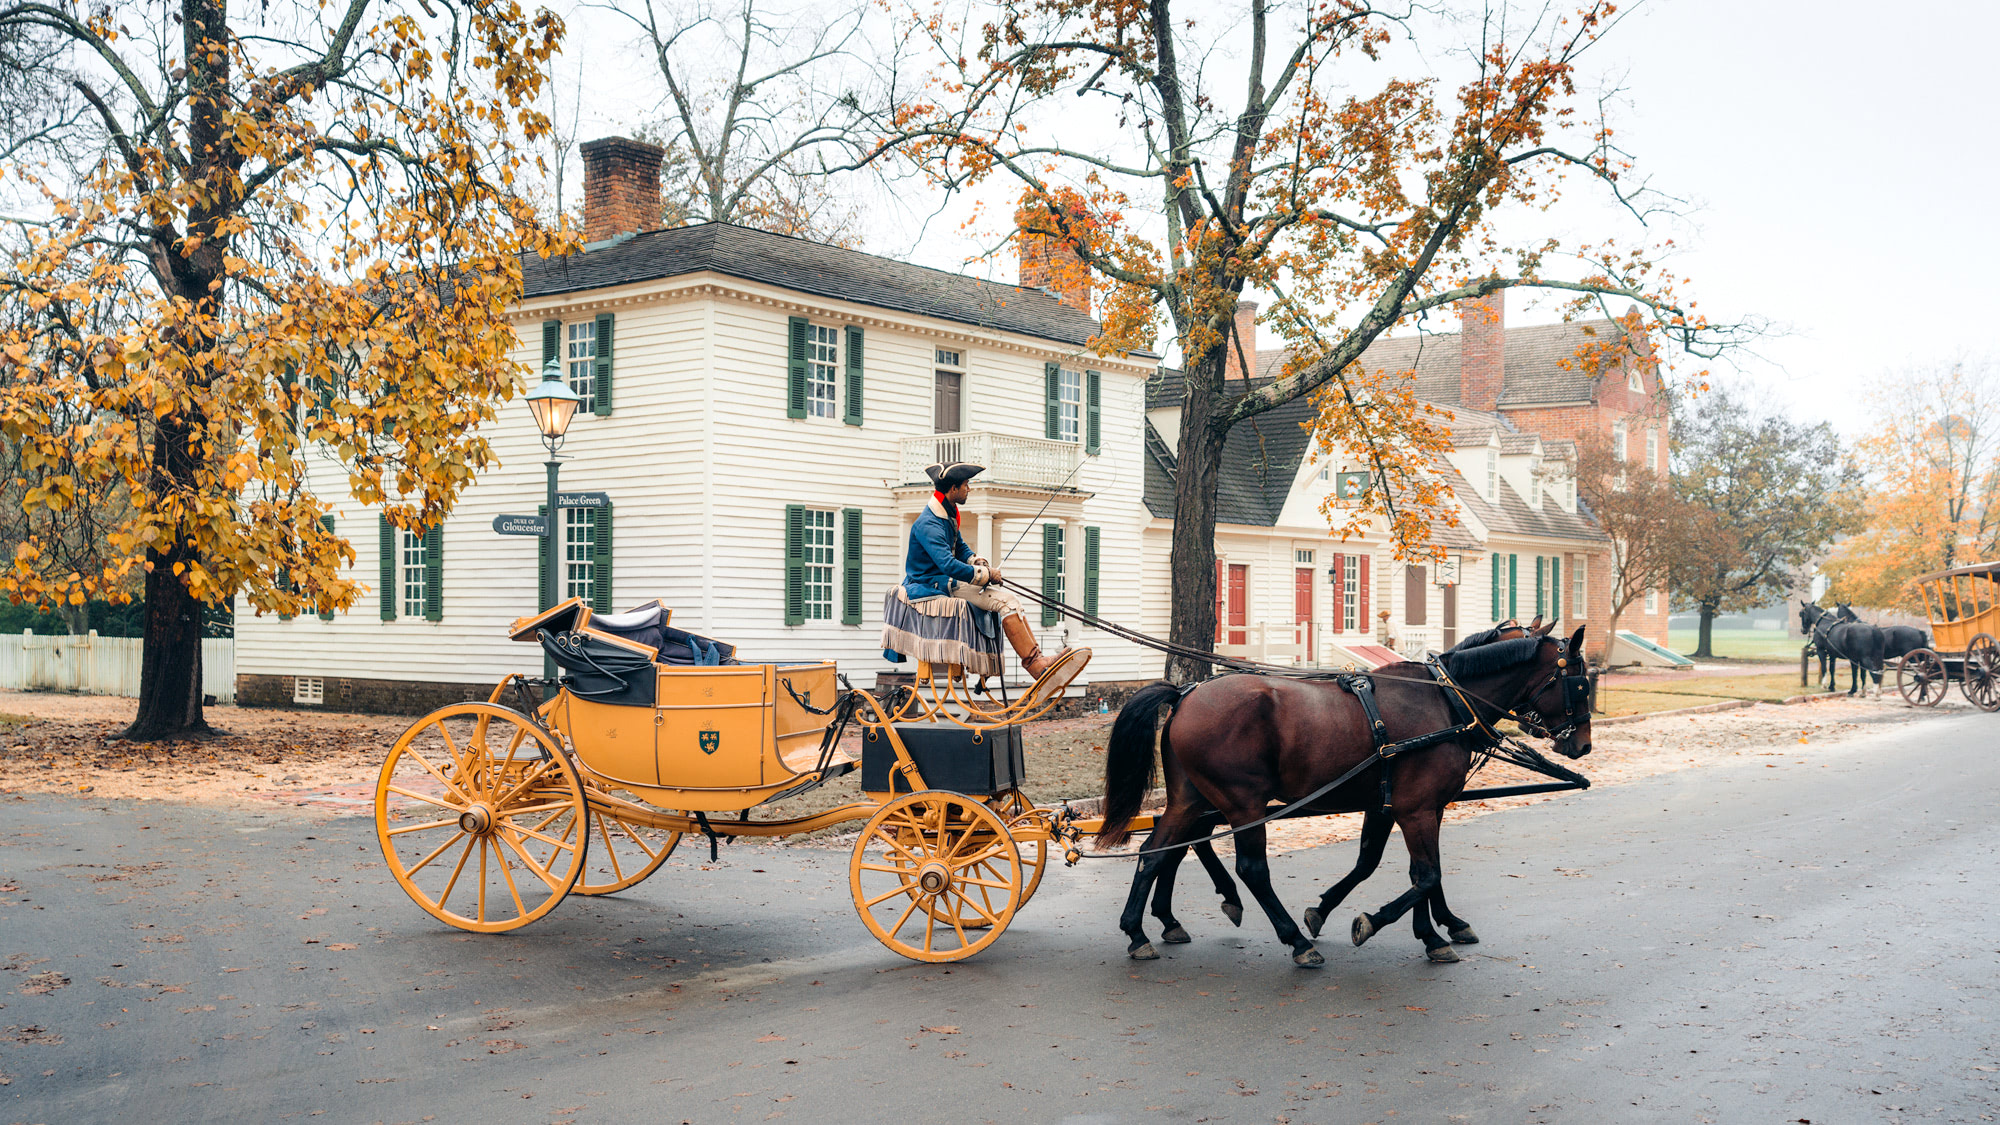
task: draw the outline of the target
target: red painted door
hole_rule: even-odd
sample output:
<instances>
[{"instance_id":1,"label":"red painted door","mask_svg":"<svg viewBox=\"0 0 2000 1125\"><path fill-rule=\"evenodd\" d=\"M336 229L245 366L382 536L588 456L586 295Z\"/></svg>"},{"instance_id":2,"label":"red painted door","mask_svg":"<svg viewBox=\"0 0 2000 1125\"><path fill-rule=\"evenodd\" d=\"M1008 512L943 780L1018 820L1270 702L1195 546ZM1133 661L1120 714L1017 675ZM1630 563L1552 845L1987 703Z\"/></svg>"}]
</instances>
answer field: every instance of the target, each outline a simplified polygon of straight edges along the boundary
<instances>
[{"instance_id":1,"label":"red painted door","mask_svg":"<svg viewBox=\"0 0 2000 1125\"><path fill-rule=\"evenodd\" d=\"M1312 568L1296 568L1295 573L1295 624L1301 625L1306 649L1306 660L1314 660L1313 645L1313 592L1314 572Z\"/></svg>"},{"instance_id":2,"label":"red painted door","mask_svg":"<svg viewBox=\"0 0 2000 1125\"><path fill-rule=\"evenodd\" d=\"M1230 564L1228 568L1227 603L1227 619L1229 627L1228 643L1234 645L1247 645L1247 564Z\"/></svg>"}]
</instances>

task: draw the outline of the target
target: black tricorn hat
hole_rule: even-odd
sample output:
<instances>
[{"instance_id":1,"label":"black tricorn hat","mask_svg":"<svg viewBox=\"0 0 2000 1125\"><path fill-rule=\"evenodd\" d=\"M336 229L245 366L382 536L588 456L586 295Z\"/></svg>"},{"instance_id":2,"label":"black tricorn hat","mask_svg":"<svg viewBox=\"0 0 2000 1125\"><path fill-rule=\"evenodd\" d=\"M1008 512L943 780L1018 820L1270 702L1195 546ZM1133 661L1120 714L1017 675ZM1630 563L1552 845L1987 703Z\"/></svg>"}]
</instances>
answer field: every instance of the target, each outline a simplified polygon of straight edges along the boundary
<instances>
[{"instance_id":1,"label":"black tricorn hat","mask_svg":"<svg viewBox=\"0 0 2000 1125\"><path fill-rule=\"evenodd\" d=\"M938 491L948 491L967 481L985 470L984 466L961 462L933 463L924 470Z\"/></svg>"}]
</instances>

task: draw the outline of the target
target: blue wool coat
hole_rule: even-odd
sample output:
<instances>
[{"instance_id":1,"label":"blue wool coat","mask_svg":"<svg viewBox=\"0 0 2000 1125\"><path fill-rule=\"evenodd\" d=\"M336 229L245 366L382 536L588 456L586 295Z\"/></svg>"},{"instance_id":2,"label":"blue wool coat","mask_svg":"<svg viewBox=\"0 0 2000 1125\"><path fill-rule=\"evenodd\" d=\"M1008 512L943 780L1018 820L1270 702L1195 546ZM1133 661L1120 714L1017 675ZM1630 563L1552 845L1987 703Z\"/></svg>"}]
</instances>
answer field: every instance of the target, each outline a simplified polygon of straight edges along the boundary
<instances>
[{"instance_id":1,"label":"blue wool coat","mask_svg":"<svg viewBox=\"0 0 2000 1125\"><path fill-rule=\"evenodd\" d=\"M915 599L948 594L953 581L973 582L978 570L971 561L974 557L957 524L944 514L936 500L931 500L914 522L909 538L904 585L909 598Z\"/></svg>"}]
</instances>

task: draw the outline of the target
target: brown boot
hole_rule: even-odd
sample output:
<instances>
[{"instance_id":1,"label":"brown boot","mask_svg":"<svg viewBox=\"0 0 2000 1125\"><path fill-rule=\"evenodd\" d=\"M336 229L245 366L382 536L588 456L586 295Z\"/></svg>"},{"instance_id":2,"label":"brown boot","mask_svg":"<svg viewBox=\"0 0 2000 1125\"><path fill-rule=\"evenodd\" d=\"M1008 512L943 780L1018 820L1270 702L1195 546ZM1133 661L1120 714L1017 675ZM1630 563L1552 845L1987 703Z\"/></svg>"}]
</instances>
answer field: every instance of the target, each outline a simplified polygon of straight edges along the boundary
<instances>
[{"instance_id":1,"label":"brown boot","mask_svg":"<svg viewBox=\"0 0 2000 1125\"><path fill-rule=\"evenodd\" d=\"M1025 673L1031 678L1039 678L1053 661L1052 657L1044 656L1030 628L1023 617L1016 614L1009 614L1002 619L1003 630L1020 659Z\"/></svg>"}]
</instances>

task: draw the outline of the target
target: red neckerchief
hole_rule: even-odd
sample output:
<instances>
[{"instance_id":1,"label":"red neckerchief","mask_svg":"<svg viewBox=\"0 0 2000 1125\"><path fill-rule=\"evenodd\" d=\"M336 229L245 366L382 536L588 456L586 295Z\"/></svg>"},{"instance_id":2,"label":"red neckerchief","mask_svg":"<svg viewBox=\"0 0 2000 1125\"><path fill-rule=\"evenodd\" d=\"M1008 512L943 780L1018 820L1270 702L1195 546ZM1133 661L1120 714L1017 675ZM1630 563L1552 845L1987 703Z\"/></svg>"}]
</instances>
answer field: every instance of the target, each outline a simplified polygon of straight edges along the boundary
<instances>
[{"instance_id":1,"label":"red neckerchief","mask_svg":"<svg viewBox=\"0 0 2000 1125\"><path fill-rule=\"evenodd\" d=\"M957 505L950 501L943 492L934 490L934 495L956 526L960 524L959 513Z\"/></svg>"}]
</instances>

